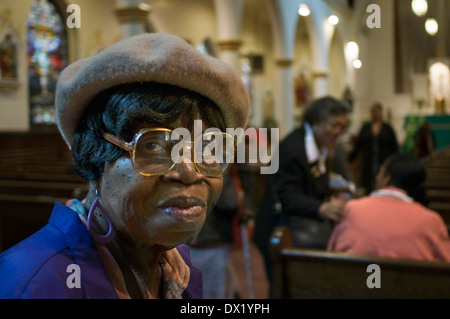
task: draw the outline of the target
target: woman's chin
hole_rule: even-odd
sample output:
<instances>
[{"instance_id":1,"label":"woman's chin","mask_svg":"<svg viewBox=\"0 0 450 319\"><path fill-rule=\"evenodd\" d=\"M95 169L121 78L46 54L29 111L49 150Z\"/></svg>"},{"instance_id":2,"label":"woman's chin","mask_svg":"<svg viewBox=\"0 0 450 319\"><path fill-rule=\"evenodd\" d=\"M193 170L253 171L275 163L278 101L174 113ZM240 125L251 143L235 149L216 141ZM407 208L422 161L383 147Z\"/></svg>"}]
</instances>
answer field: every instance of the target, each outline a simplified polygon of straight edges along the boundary
<instances>
[{"instance_id":1,"label":"woman's chin","mask_svg":"<svg viewBox=\"0 0 450 319\"><path fill-rule=\"evenodd\" d=\"M174 232L168 231L158 240L156 238L156 245L164 247L167 250L174 248L182 244L192 244L195 239L200 232L201 228L195 230L191 229L184 231L179 231Z\"/></svg>"}]
</instances>

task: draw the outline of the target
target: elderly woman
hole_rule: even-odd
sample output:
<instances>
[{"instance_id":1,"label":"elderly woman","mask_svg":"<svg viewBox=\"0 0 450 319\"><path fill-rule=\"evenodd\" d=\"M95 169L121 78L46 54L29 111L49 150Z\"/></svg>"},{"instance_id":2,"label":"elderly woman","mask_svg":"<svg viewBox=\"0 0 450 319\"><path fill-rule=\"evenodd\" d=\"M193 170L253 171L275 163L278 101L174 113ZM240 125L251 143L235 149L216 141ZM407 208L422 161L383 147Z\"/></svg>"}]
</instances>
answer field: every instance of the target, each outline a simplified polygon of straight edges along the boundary
<instances>
[{"instance_id":1,"label":"elderly woman","mask_svg":"<svg viewBox=\"0 0 450 319\"><path fill-rule=\"evenodd\" d=\"M311 102L305 110L303 117L303 125L291 133L279 144L279 171L268 178L266 189L256 216L254 239L266 260L267 274L271 278L271 261L268 253L269 239L275 225L279 224L287 225L291 228L295 245L299 247L325 249L331 232L331 222L338 221L341 217L343 207L346 199L339 196L331 197L329 185L330 172L335 172L343 176L348 173L338 169L346 166L340 165L339 159L346 158L335 154L335 147L341 135L347 127L349 109L347 105L333 97L323 97Z\"/></svg>"},{"instance_id":2,"label":"elderly woman","mask_svg":"<svg viewBox=\"0 0 450 319\"><path fill-rule=\"evenodd\" d=\"M201 298L201 273L191 265L187 243L199 233L207 215L220 195L222 188L222 177L229 167L229 162L213 155L230 156L230 137L223 133L226 127L245 127L248 115L249 101L247 92L240 79L226 63L201 54L179 37L156 33L136 36L123 40L95 56L75 62L63 71L58 81L56 96L57 123L63 138L71 149L76 170L91 186L84 201L72 200L65 204L56 203L48 224L39 231L2 254L0 258L0 298ZM199 134L194 134L194 127L201 127Z\"/></svg>"}]
</instances>

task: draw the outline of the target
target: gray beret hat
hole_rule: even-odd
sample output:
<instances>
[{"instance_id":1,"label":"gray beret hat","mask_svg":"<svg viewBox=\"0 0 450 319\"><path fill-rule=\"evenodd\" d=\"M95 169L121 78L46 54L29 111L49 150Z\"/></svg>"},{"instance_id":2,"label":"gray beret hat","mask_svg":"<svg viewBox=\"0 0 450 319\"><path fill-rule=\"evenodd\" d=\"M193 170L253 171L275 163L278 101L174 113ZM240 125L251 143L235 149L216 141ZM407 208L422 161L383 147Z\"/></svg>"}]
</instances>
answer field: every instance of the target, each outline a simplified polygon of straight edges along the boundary
<instances>
[{"instance_id":1,"label":"gray beret hat","mask_svg":"<svg viewBox=\"0 0 450 319\"><path fill-rule=\"evenodd\" d=\"M127 38L113 45L96 55L75 62L66 67L61 73L58 79L55 96L56 122L63 137L70 149L76 128L85 108L94 97L102 91L120 84L140 82L156 82L173 85L194 91L207 97L211 100L222 110L227 127L235 128L239 127L246 128L249 111L249 96L245 86L235 71L226 63L217 59L202 54L184 40L176 36L163 33L148 33Z\"/></svg>"}]
</instances>

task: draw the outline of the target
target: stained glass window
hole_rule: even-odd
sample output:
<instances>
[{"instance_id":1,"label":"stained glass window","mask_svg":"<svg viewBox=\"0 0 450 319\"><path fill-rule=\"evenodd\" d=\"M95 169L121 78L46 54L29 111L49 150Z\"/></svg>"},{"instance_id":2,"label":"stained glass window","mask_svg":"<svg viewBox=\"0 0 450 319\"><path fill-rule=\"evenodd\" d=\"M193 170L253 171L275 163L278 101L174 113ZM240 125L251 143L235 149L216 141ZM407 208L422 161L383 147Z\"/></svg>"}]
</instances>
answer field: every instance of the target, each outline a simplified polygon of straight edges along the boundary
<instances>
[{"instance_id":1,"label":"stained glass window","mask_svg":"<svg viewBox=\"0 0 450 319\"><path fill-rule=\"evenodd\" d=\"M67 64L67 36L65 26L61 15L54 4L48 0L35 0L32 5L27 22L27 39L28 67L31 125L51 125L55 124L54 108L54 97L56 82L60 72Z\"/></svg>"}]
</instances>

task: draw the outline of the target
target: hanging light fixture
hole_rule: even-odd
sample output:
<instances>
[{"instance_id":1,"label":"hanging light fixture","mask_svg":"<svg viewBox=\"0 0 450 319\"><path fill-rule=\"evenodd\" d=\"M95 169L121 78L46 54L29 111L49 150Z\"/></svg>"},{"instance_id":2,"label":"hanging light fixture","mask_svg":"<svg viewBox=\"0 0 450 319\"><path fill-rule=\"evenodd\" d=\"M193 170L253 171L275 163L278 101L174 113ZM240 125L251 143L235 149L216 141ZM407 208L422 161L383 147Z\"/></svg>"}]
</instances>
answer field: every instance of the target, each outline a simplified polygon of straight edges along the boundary
<instances>
[{"instance_id":1,"label":"hanging light fixture","mask_svg":"<svg viewBox=\"0 0 450 319\"><path fill-rule=\"evenodd\" d=\"M422 16L426 14L428 10L428 5L427 0L412 0L411 5L413 12L418 16Z\"/></svg>"},{"instance_id":2,"label":"hanging light fixture","mask_svg":"<svg viewBox=\"0 0 450 319\"><path fill-rule=\"evenodd\" d=\"M335 15L330 15L328 18L328 22L332 25L337 25L339 21L339 18Z\"/></svg>"},{"instance_id":3,"label":"hanging light fixture","mask_svg":"<svg viewBox=\"0 0 450 319\"><path fill-rule=\"evenodd\" d=\"M425 26L426 32L432 36L436 35L438 31L439 28L438 23L435 18L428 18L425 23Z\"/></svg>"},{"instance_id":4,"label":"hanging light fixture","mask_svg":"<svg viewBox=\"0 0 450 319\"><path fill-rule=\"evenodd\" d=\"M359 47L357 43L353 41L351 41L347 43L345 48L345 52L349 60L353 61L354 59L358 58L359 54Z\"/></svg>"},{"instance_id":5,"label":"hanging light fixture","mask_svg":"<svg viewBox=\"0 0 450 319\"><path fill-rule=\"evenodd\" d=\"M356 69L360 69L362 66L362 61L359 59L354 59L352 62L352 66Z\"/></svg>"},{"instance_id":6,"label":"hanging light fixture","mask_svg":"<svg viewBox=\"0 0 450 319\"><path fill-rule=\"evenodd\" d=\"M310 15L310 10L308 6L309 5L304 4L300 4L298 11L298 12L300 16L304 16L305 17Z\"/></svg>"}]
</instances>

